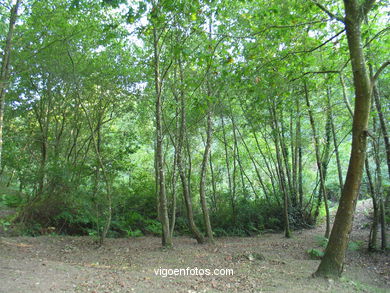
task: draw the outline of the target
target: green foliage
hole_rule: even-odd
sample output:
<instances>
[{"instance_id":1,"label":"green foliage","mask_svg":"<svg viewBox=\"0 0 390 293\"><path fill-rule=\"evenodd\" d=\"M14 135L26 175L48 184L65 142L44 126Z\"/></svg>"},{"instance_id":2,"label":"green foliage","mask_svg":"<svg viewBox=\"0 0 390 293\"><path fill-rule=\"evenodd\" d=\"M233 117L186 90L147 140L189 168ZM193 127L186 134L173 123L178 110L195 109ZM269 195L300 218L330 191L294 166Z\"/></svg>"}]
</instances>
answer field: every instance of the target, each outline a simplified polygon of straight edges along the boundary
<instances>
[{"instance_id":1,"label":"green foliage","mask_svg":"<svg viewBox=\"0 0 390 293\"><path fill-rule=\"evenodd\" d=\"M323 251L318 249L313 248L308 250L307 251L307 252L311 259L320 259L324 256L324 252Z\"/></svg>"},{"instance_id":2,"label":"green foliage","mask_svg":"<svg viewBox=\"0 0 390 293\"><path fill-rule=\"evenodd\" d=\"M9 228L12 224L11 221L7 220L9 219L4 219L0 218L0 228L1 226L0 230L4 230L2 231L7 232Z\"/></svg>"},{"instance_id":3,"label":"green foliage","mask_svg":"<svg viewBox=\"0 0 390 293\"><path fill-rule=\"evenodd\" d=\"M0 187L0 206L2 205L4 206L13 208L18 207L22 204L24 200L22 194L21 194L17 191L14 190L10 188L4 187Z\"/></svg>"},{"instance_id":4,"label":"green foliage","mask_svg":"<svg viewBox=\"0 0 390 293\"><path fill-rule=\"evenodd\" d=\"M356 251L363 247L364 243L364 241L350 241L348 244L348 250L352 251Z\"/></svg>"},{"instance_id":5,"label":"green foliage","mask_svg":"<svg viewBox=\"0 0 390 293\"><path fill-rule=\"evenodd\" d=\"M251 201L243 198L238 202L236 207L238 211L235 225L232 216L232 210L226 202L225 205L220 205L218 210L212 212L211 215L215 236L248 236L260 234L265 230L268 231L282 231L284 227L283 224L283 208L276 202L269 202L265 200ZM291 216L292 228L295 229L300 228L303 220L292 213Z\"/></svg>"},{"instance_id":6,"label":"green foliage","mask_svg":"<svg viewBox=\"0 0 390 293\"><path fill-rule=\"evenodd\" d=\"M214 228L213 231L214 235L217 237L225 237L230 235L223 229L221 228L216 227L218 228Z\"/></svg>"},{"instance_id":7,"label":"green foliage","mask_svg":"<svg viewBox=\"0 0 390 293\"><path fill-rule=\"evenodd\" d=\"M337 72L344 67L349 57L346 37L332 38L342 27L337 22L321 21L310 2L262 1L161 1L154 7L151 1L102 0L98 1L64 0L47 0L26 4L17 23L10 75L11 80L5 100L4 147L2 154L2 181L11 188L0 188L0 206L14 207L19 213L15 220L21 222L25 233L38 236L41 230L53 226L59 234L100 236L110 210L113 215L108 237L136 237L142 235L161 235L161 225L157 219L155 172L155 81L159 80L163 98L163 149L169 212L172 207L172 192L176 188L177 204L175 233L190 235L179 181L172 187L173 166L182 113L186 116L182 154L193 203L195 222L204 230L199 198L200 169L205 141L205 114L210 112L213 130L210 162L206 174L206 191L215 236L251 236L267 231L282 231L285 225L281 179L289 186L285 192L289 198L288 219L292 230L314 226L313 214L318 197L319 175L313 148L311 126L302 98L304 77L310 94L321 154L325 157L324 138L328 109L332 109L341 166L344 171L350 150L351 119L344 104L339 102L344 93L348 99L353 95L352 73L345 67L345 84L341 86L339 74L315 74L311 72ZM384 21L364 26L364 39L369 40L375 35L366 51L375 70L388 56L383 44L389 44ZM335 154L327 163L326 187L328 191L330 208L338 199L340 191ZM297 149L299 143L302 154L302 205L298 204ZM8 19L7 5L0 5L0 43L4 43ZM378 79L382 94L390 91L390 85L387 68ZM376 7L376 19L384 19L387 12ZM385 150L379 142L379 159L385 163ZM12 219L1 219L4 230L13 224ZM319 212L319 220L325 219L325 207L322 202ZM383 189L389 188L387 176L383 176ZM327 239L316 239L320 246L326 247ZM184 114L179 106L183 96ZM330 107L327 102L328 89L330 93ZM372 149L367 158L372 161ZM363 194L368 190L363 183Z\"/></svg>"},{"instance_id":8,"label":"green foliage","mask_svg":"<svg viewBox=\"0 0 390 293\"><path fill-rule=\"evenodd\" d=\"M137 229L134 231L128 231L128 235L126 236L133 237L138 237L143 236L143 234L141 230Z\"/></svg>"},{"instance_id":9,"label":"green foliage","mask_svg":"<svg viewBox=\"0 0 390 293\"><path fill-rule=\"evenodd\" d=\"M320 235L316 235L315 238L316 241L318 245L319 245L324 248L326 248L326 247L328 243L328 238L325 237Z\"/></svg>"},{"instance_id":10,"label":"green foliage","mask_svg":"<svg viewBox=\"0 0 390 293\"><path fill-rule=\"evenodd\" d=\"M156 220L151 219L147 219L144 223L145 223L145 228L144 228L147 234L151 234L157 236L161 236L162 231L162 227L160 222Z\"/></svg>"}]
</instances>

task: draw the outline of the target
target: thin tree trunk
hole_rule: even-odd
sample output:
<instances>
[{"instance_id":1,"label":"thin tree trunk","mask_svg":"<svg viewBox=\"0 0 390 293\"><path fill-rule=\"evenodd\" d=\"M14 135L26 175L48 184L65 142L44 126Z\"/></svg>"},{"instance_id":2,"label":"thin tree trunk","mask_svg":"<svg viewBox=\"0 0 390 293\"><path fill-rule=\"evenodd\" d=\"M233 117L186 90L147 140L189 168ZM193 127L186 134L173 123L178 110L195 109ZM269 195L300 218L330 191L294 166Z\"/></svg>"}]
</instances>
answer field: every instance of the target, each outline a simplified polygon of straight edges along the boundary
<instances>
[{"instance_id":1,"label":"thin tree trunk","mask_svg":"<svg viewBox=\"0 0 390 293\"><path fill-rule=\"evenodd\" d=\"M228 152L228 146L226 136L225 124L224 121L223 116L221 116L221 120L223 136L223 140L225 155L225 162L226 164L228 181L229 193L230 200L232 212L232 217L233 225L237 224L236 223L236 217L235 200L235 196L232 190L232 183L230 167Z\"/></svg>"},{"instance_id":2,"label":"thin tree trunk","mask_svg":"<svg viewBox=\"0 0 390 293\"><path fill-rule=\"evenodd\" d=\"M99 244L103 245L105 239L111 224L112 216L112 189L111 182L101 155L101 151L100 147L101 141L100 131L101 127L101 117L99 117L97 128L97 138L95 138L93 125L90 117L87 110L82 103L82 100L79 96L79 103L81 107L84 112L91 134L94 148L98 163L102 173L106 188L107 204L108 205L107 210L108 213L106 219L105 224L102 231L100 235Z\"/></svg>"},{"instance_id":3,"label":"thin tree trunk","mask_svg":"<svg viewBox=\"0 0 390 293\"><path fill-rule=\"evenodd\" d=\"M236 125L235 120L232 109L230 109L230 117L232 124L233 138L234 148L236 156L235 157L238 164L240 171L240 175L241 179L242 191L245 193L243 194L247 194L246 183L245 185L244 175L245 177L251 185L251 182L246 174L244 168L243 168L240 156L240 152L238 144L237 135L237 129Z\"/></svg>"},{"instance_id":4,"label":"thin tree trunk","mask_svg":"<svg viewBox=\"0 0 390 293\"><path fill-rule=\"evenodd\" d=\"M381 225L381 248L384 252L387 246L386 231L386 224L385 217L386 219L384 204L384 196L382 178L381 161L379 155L379 147L380 135L378 139L373 141L373 150L375 165L376 166L375 175L376 196L378 197L379 201L379 218ZM373 130L375 134L377 127L376 123L376 119L374 117L373 122Z\"/></svg>"},{"instance_id":5,"label":"thin tree trunk","mask_svg":"<svg viewBox=\"0 0 390 293\"><path fill-rule=\"evenodd\" d=\"M301 207L299 203L299 199L298 182L297 178L298 172L298 141L299 133L298 133L296 128L295 128L295 132L294 134L293 123L294 119L293 118L293 113L291 110L290 117L290 124L291 146L291 156L292 178L292 185L294 192L294 197L292 200L293 206L297 208L302 212ZM295 115L300 115L297 113L295 113ZM295 123L295 127L297 126L297 123Z\"/></svg>"},{"instance_id":6,"label":"thin tree trunk","mask_svg":"<svg viewBox=\"0 0 390 293\"><path fill-rule=\"evenodd\" d=\"M182 90L180 93L180 112L181 116L180 121L179 134L177 152L177 163L180 179L181 179L183 196L187 213L187 217L190 230L195 238L200 245L205 241L203 236L195 224L193 212L191 194L190 190L191 162L190 156L189 159L188 178L185 169L183 159L183 147L185 138L186 130L186 116L185 95ZM179 64L180 78L182 85L184 83L183 71L181 61L179 58ZM188 155L190 155L189 149L189 145L187 142Z\"/></svg>"},{"instance_id":7,"label":"thin tree trunk","mask_svg":"<svg viewBox=\"0 0 390 293\"><path fill-rule=\"evenodd\" d=\"M288 189L287 191L289 195L288 199L294 201L295 194L292 186L291 173L289 162L289 158L288 149L286 145L285 133L286 131L284 124L283 111L281 111L280 122L281 126L281 130L279 133L279 139L282 152L282 156L284 165L285 166L284 168L286 172L287 178Z\"/></svg>"},{"instance_id":8,"label":"thin tree trunk","mask_svg":"<svg viewBox=\"0 0 390 293\"><path fill-rule=\"evenodd\" d=\"M328 204L327 199L327 195L325 185L325 178L324 169L321 163L319 144L319 141L317 135L315 123L311 108L307 86L305 81L304 85L306 105L308 109L309 119L313 134L316 160L318 170L320 179L320 187L319 198L317 206L315 213L315 219L317 218L321 201L321 198L323 198L325 206L326 214L326 226L325 237L329 239L330 227L330 220Z\"/></svg>"},{"instance_id":9,"label":"thin tree trunk","mask_svg":"<svg viewBox=\"0 0 390 293\"><path fill-rule=\"evenodd\" d=\"M379 119L380 127L383 137L384 144L386 152L387 165L388 175L389 181L390 179L390 143L387 128L388 122L387 124L382 110L382 106L380 97L378 87L376 83L374 83L373 88L373 95L376 109ZM372 66L369 66L371 79L372 77L373 79L373 73Z\"/></svg>"},{"instance_id":10,"label":"thin tree trunk","mask_svg":"<svg viewBox=\"0 0 390 293\"><path fill-rule=\"evenodd\" d=\"M291 236L289 220L289 204L288 193L284 174L283 165L280 152L279 139L280 138L279 131L277 123L275 104L273 103L271 107L272 120L271 123L273 130L276 150L276 154L277 160L279 167L279 177L281 189L283 195L284 219L285 238L290 238Z\"/></svg>"},{"instance_id":11,"label":"thin tree trunk","mask_svg":"<svg viewBox=\"0 0 390 293\"><path fill-rule=\"evenodd\" d=\"M204 153L201 167L200 178L200 185L199 189L201 205L202 209L204 222L207 236L210 243L214 243L214 239L208 210L206 196L205 192L206 176L207 166L211 148L212 134L212 115L211 106L209 105L207 116L207 124L206 135L207 135Z\"/></svg>"},{"instance_id":12,"label":"thin tree trunk","mask_svg":"<svg viewBox=\"0 0 390 293\"><path fill-rule=\"evenodd\" d=\"M10 65L11 61L12 45L13 37L15 26L18 16L18 10L22 0L17 0L15 4L11 9L10 14L8 30L5 42L5 45L3 49L2 60L0 75L0 170L2 163L3 141L3 132L4 118L5 102L5 98L6 90L8 86L10 74Z\"/></svg>"},{"instance_id":13,"label":"thin tree trunk","mask_svg":"<svg viewBox=\"0 0 390 293\"><path fill-rule=\"evenodd\" d=\"M272 190L273 193L276 198L278 205L280 204L279 199L276 195L277 194L276 190L276 186L275 181L276 176L272 170L270 165L260 145L258 138L254 129L252 125L251 124L252 133L255 139L256 145L259 152L263 160L266 167L267 172L268 170L268 176L271 182ZM265 139L266 145L268 145L268 143ZM264 173L266 173L267 174L264 169L263 168ZM275 162L271 159L272 162L274 163Z\"/></svg>"},{"instance_id":14,"label":"thin tree trunk","mask_svg":"<svg viewBox=\"0 0 390 293\"><path fill-rule=\"evenodd\" d=\"M334 124L332 107L331 102L331 95L329 87L328 89L327 98L327 102L329 110L332 135L333 139L333 143L335 151L336 159L336 163L337 167L339 184L340 191L340 195L343 187L343 179L341 165L338 147L337 137Z\"/></svg>"},{"instance_id":15,"label":"thin tree trunk","mask_svg":"<svg viewBox=\"0 0 390 293\"><path fill-rule=\"evenodd\" d=\"M353 112L348 98L346 94L345 83L344 77L342 73L340 73L340 80L342 88L343 99L346 106L351 117L353 117Z\"/></svg>"},{"instance_id":16,"label":"thin tree trunk","mask_svg":"<svg viewBox=\"0 0 390 293\"><path fill-rule=\"evenodd\" d=\"M213 164L212 159L212 153L210 148L209 163L211 177L212 195L213 209L215 213L218 209L217 198L217 193L216 195L217 190L216 181L215 177Z\"/></svg>"},{"instance_id":17,"label":"thin tree trunk","mask_svg":"<svg viewBox=\"0 0 390 293\"><path fill-rule=\"evenodd\" d=\"M378 206L377 202L376 193L373 182L368 159L366 156L365 161L365 168L368 181L368 183L369 189L373 204L373 218L372 222L369 236L368 249L370 251L375 251L377 248L377 241L378 219Z\"/></svg>"},{"instance_id":18,"label":"thin tree trunk","mask_svg":"<svg viewBox=\"0 0 390 293\"><path fill-rule=\"evenodd\" d=\"M386 212L384 203L384 199L383 195L382 195L379 200L379 210L380 214L381 232L381 250L384 251L387 249L387 244L386 225Z\"/></svg>"},{"instance_id":19,"label":"thin tree trunk","mask_svg":"<svg viewBox=\"0 0 390 293\"><path fill-rule=\"evenodd\" d=\"M178 158L176 147L177 149L177 136L176 136L174 160L172 168L172 207L171 218L170 225L171 223L170 230L171 239L173 236L176 220L176 216L177 200L176 193L177 173L176 171L177 167L177 156Z\"/></svg>"},{"instance_id":20,"label":"thin tree trunk","mask_svg":"<svg viewBox=\"0 0 390 293\"><path fill-rule=\"evenodd\" d=\"M298 155L297 153L298 161L298 188L297 188L299 196L299 204L301 211L303 207L303 176L302 171L303 173L302 158L302 144L301 125L301 121L300 104L298 98L296 103L297 105L297 114L298 114L296 130L297 149Z\"/></svg>"},{"instance_id":21,"label":"thin tree trunk","mask_svg":"<svg viewBox=\"0 0 390 293\"><path fill-rule=\"evenodd\" d=\"M256 173L258 179L261 186L263 190L263 192L268 202L270 202L270 200L269 195L262 178L260 174L259 167L258 169L257 163L250 151L248 146L239 129L237 127L237 131L249 156ZM250 183L256 199L260 198L259 197L252 183L248 180Z\"/></svg>"},{"instance_id":22,"label":"thin tree trunk","mask_svg":"<svg viewBox=\"0 0 390 293\"><path fill-rule=\"evenodd\" d=\"M158 176L160 219L162 226L162 246L167 247L172 246L172 238L170 234L170 228L169 221L167 200L166 193L165 180L163 150L163 141L162 118L162 78L160 72L160 60L159 37L157 31L157 29L154 25L153 29L154 63L155 93L156 92L155 112L156 118L156 158L157 164Z\"/></svg>"}]
</instances>

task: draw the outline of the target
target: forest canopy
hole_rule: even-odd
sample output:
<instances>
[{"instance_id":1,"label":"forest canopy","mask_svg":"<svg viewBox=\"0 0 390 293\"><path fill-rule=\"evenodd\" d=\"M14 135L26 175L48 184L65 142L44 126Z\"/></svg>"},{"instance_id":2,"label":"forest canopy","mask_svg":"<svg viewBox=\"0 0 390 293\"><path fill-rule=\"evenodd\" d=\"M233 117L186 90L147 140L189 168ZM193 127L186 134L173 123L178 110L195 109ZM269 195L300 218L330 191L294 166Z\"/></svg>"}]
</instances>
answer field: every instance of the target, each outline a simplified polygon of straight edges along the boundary
<instances>
[{"instance_id":1,"label":"forest canopy","mask_svg":"<svg viewBox=\"0 0 390 293\"><path fill-rule=\"evenodd\" d=\"M39 235L50 229L58 234L95 236L102 244L106 237L161 236L163 246L174 245L173 235L192 235L199 243L214 242L217 236L250 236L272 231L283 231L288 238L294 230L313 227L323 220L327 223L325 237L344 255L356 199L372 198L374 214L369 243L370 250L386 249L386 225L390 209L389 80L389 6L387 1L314 1L143 0L91 0L0 0L1 101L0 114L0 205L15 208L18 213L0 223L5 228L15 224L15 234ZM348 217L338 211L331 236L330 210L340 205L353 211ZM379 245L377 231L381 225L382 229Z\"/></svg>"}]
</instances>

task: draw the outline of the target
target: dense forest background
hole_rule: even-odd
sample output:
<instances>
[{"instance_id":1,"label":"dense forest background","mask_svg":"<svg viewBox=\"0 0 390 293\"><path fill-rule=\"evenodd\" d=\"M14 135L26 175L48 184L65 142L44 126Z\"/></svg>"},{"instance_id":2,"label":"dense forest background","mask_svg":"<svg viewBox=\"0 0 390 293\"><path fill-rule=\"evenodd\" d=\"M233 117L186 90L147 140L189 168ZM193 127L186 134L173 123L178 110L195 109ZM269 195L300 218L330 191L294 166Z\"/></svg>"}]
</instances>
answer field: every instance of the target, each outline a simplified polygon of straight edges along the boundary
<instances>
[{"instance_id":1,"label":"dense forest background","mask_svg":"<svg viewBox=\"0 0 390 293\"><path fill-rule=\"evenodd\" d=\"M315 1L190 1L168 0L163 1L75 0L21 1L0 1L0 36L2 57L1 86L1 205L17 208L17 215L0 220L3 228L30 235L50 233L96 236L102 243L105 237L160 235L168 228L170 235L193 235L199 242L214 241L213 236L249 236L267 231L284 230L288 238L291 230L312 227L321 220L327 221L327 238L330 231L329 209L337 206L347 171L351 148L355 96L351 63L345 29L336 16ZM383 231L381 244L377 244L377 230L389 222L390 191L389 100L389 7L387 1L376 1L362 23L362 41L373 89L364 174L359 198L373 198L374 208L370 248L387 248ZM335 13L342 15L344 10L342 1L323 1Z\"/></svg>"}]
</instances>

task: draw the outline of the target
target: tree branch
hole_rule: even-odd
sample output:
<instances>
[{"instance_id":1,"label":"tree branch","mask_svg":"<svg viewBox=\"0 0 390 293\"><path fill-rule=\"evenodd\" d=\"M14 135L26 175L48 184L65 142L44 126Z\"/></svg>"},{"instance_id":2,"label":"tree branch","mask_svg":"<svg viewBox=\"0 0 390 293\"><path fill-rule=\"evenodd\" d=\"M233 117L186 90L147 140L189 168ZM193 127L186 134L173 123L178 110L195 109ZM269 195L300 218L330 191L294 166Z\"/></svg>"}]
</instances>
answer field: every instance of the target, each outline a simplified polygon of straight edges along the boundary
<instances>
[{"instance_id":1,"label":"tree branch","mask_svg":"<svg viewBox=\"0 0 390 293\"><path fill-rule=\"evenodd\" d=\"M280 60L284 60L285 59L291 55L305 53L310 53L315 51L319 49L324 46L343 33L344 33L345 29L343 29L336 34L319 45L310 49L306 50L296 51L285 53L287 54L280 59Z\"/></svg>"},{"instance_id":2,"label":"tree branch","mask_svg":"<svg viewBox=\"0 0 390 293\"><path fill-rule=\"evenodd\" d=\"M290 80L290 82L296 81L297 80L307 75L312 74L339 74L340 72L341 71L333 70L326 70L324 71L312 71L303 73L302 75L296 78Z\"/></svg>"},{"instance_id":3,"label":"tree branch","mask_svg":"<svg viewBox=\"0 0 390 293\"><path fill-rule=\"evenodd\" d=\"M344 23L344 19L341 17L336 15L329 11L326 7L319 3L315 0L311 0L312 4L313 3L324 12L333 19L337 20L343 23Z\"/></svg>"},{"instance_id":4,"label":"tree branch","mask_svg":"<svg viewBox=\"0 0 390 293\"><path fill-rule=\"evenodd\" d=\"M375 74L372 78L371 82L373 83L371 84L374 84L383 70L389 65L390 65L390 60L388 60L382 64L379 68Z\"/></svg>"},{"instance_id":5,"label":"tree branch","mask_svg":"<svg viewBox=\"0 0 390 293\"><path fill-rule=\"evenodd\" d=\"M362 17L365 17L372 8L373 6L376 1L377 0L367 0L361 5Z\"/></svg>"},{"instance_id":6,"label":"tree branch","mask_svg":"<svg viewBox=\"0 0 390 293\"><path fill-rule=\"evenodd\" d=\"M253 38L266 32L272 29L282 29L295 28L305 26L331 21L333 19L331 18L323 18L325 19L316 20L305 22L295 24L287 25L273 25L266 27L259 31L257 31L253 33L245 35L234 35L218 33L211 33L211 35L218 36L225 38L238 39L244 39Z\"/></svg>"}]
</instances>

